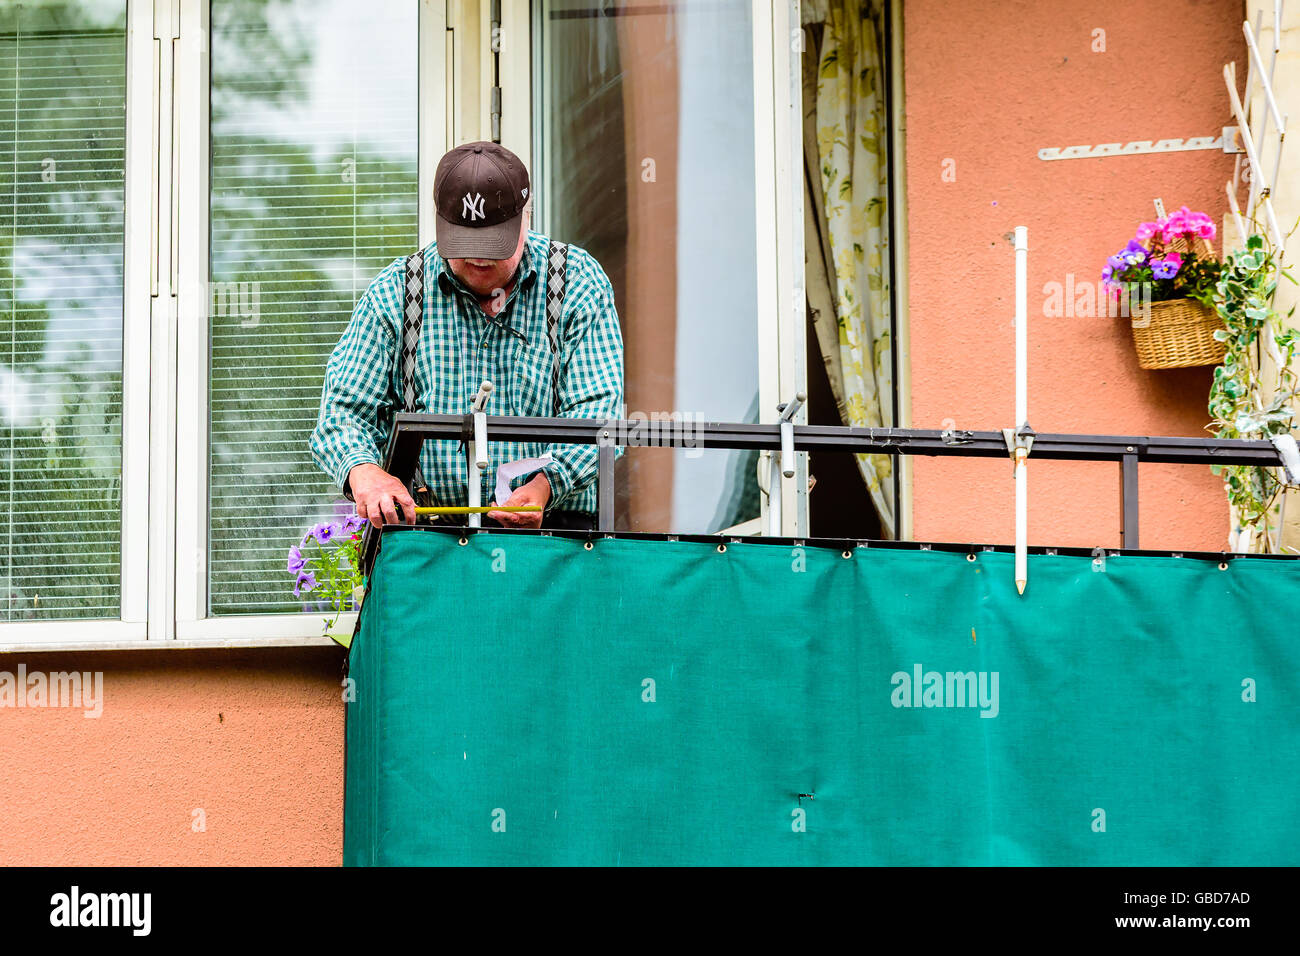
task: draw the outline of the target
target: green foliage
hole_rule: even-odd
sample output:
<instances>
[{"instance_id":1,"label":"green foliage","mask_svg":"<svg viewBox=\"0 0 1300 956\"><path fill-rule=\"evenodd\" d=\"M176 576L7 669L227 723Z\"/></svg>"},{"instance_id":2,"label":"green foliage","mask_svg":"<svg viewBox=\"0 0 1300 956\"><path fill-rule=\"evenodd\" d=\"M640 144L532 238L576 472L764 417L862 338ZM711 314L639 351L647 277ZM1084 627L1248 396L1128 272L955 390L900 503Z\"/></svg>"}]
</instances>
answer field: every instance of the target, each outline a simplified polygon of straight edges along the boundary
<instances>
[{"instance_id":1,"label":"green foliage","mask_svg":"<svg viewBox=\"0 0 1300 956\"><path fill-rule=\"evenodd\" d=\"M1299 390L1293 362L1298 343L1295 330L1284 327L1272 304L1279 273L1294 281L1284 269L1280 273L1273 250L1262 235L1250 235L1243 249L1230 253L1223 262L1213 304L1226 327L1215 332L1215 338L1226 343L1224 363L1215 368L1208 403L1212 429L1218 438L1265 439L1289 433L1295 426L1295 404ZM1285 484L1267 468L1247 466L1212 466L1213 472L1224 476L1224 487L1238 523L1237 530L1263 527L1267 535L1267 520ZM1258 346L1266 346L1271 330L1279 376L1271 398L1265 399L1266 387L1254 354Z\"/></svg>"},{"instance_id":2,"label":"green foliage","mask_svg":"<svg viewBox=\"0 0 1300 956\"><path fill-rule=\"evenodd\" d=\"M1116 283L1127 289L1132 297L1130 301L1130 314L1139 314L1143 304L1137 295L1144 284L1149 289L1150 301L1167 301L1185 298L1197 301L1209 308L1214 308L1217 284L1222 264L1215 257L1193 251L1182 253L1182 264L1175 276L1168 279L1156 279L1151 263L1164 255L1162 246L1156 241L1154 251L1146 263L1132 266L1117 275Z\"/></svg>"}]
</instances>

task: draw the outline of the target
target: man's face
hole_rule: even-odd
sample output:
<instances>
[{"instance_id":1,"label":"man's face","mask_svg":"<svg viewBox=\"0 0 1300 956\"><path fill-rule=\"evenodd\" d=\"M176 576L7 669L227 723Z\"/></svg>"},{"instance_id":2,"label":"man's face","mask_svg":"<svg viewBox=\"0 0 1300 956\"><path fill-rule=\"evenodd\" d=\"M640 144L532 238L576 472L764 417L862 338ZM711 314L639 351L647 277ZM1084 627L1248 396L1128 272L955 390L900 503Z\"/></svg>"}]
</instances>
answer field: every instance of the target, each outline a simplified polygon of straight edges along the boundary
<instances>
[{"instance_id":1,"label":"man's face","mask_svg":"<svg viewBox=\"0 0 1300 956\"><path fill-rule=\"evenodd\" d=\"M521 221L520 235L515 251L509 259L499 260L467 258L463 259L447 259L448 266L467 288L481 296L489 296L506 288L518 267L523 255L529 226L530 215L526 212Z\"/></svg>"}]
</instances>

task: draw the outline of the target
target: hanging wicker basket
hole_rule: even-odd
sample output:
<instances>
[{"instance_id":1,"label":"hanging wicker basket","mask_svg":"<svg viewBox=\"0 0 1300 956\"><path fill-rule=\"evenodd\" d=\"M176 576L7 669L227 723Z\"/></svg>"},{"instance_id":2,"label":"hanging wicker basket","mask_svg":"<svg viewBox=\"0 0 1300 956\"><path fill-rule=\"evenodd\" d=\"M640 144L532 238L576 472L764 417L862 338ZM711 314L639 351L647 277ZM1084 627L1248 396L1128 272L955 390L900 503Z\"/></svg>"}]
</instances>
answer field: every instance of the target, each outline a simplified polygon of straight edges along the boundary
<instances>
[{"instance_id":1,"label":"hanging wicker basket","mask_svg":"<svg viewBox=\"0 0 1300 956\"><path fill-rule=\"evenodd\" d=\"M1148 315L1135 315L1132 319L1132 333L1140 365L1143 369L1167 369L1221 364L1226 353L1226 344L1213 339L1213 331L1224 328L1222 320L1216 311L1193 299L1181 298L1150 303ZM1170 245L1169 250L1185 253L1192 251L1210 257L1215 255L1213 248L1206 240L1198 239L1191 248L1181 240Z\"/></svg>"},{"instance_id":2,"label":"hanging wicker basket","mask_svg":"<svg viewBox=\"0 0 1300 956\"><path fill-rule=\"evenodd\" d=\"M1132 334L1140 365L1143 369L1165 369L1222 364L1226 351L1226 344L1214 339L1213 332L1224 327L1218 313L1195 300L1183 298L1150 303L1148 315L1132 317Z\"/></svg>"}]
</instances>

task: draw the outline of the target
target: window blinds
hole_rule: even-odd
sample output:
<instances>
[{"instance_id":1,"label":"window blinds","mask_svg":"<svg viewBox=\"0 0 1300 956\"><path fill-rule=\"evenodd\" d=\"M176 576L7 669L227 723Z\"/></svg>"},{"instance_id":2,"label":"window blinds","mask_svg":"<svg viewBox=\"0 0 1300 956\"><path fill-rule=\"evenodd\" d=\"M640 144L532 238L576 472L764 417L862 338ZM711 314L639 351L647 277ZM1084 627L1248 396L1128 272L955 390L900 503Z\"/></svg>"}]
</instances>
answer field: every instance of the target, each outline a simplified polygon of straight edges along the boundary
<instances>
[{"instance_id":1,"label":"window blinds","mask_svg":"<svg viewBox=\"0 0 1300 956\"><path fill-rule=\"evenodd\" d=\"M295 0L274 7L216 0L211 5L211 98L209 486L210 497L209 606L212 615L319 609L292 598L286 555L311 524L348 513L353 507L311 462L308 441L318 413L325 363L371 278L393 259L417 249L417 4L396 0L357 4L341 0Z\"/></svg>"},{"instance_id":2,"label":"window blinds","mask_svg":"<svg viewBox=\"0 0 1300 956\"><path fill-rule=\"evenodd\" d=\"M0 509L0 621L119 617L121 569L121 429L126 62L125 1L0 4Z\"/></svg>"}]
</instances>

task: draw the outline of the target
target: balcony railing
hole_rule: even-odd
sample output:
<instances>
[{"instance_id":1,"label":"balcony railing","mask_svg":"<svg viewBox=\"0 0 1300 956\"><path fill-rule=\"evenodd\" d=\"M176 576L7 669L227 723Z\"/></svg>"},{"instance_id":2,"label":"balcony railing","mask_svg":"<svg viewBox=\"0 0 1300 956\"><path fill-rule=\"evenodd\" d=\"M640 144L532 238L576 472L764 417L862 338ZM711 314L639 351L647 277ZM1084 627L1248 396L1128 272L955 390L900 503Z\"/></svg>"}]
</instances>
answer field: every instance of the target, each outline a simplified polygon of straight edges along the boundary
<instances>
[{"instance_id":1,"label":"balcony railing","mask_svg":"<svg viewBox=\"0 0 1300 956\"><path fill-rule=\"evenodd\" d=\"M473 459L476 423L480 440L599 445L597 531L577 534L612 534L614 530L614 448L641 446L767 450L787 456L797 452L832 452L994 458L1009 458L1014 436L999 431L970 431L779 424L712 423L591 419L398 413L386 451L384 469L409 486L425 440L464 441L472 477L478 475ZM1138 465L1143 462L1280 467L1284 464L1275 446L1264 440L1040 433L1026 432L1032 440L1030 459L1117 462L1121 505L1121 552L1138 550ZM368 574L377 551L379 535L368 525L364 546L364 570ZM874 546L955 549L972 546L880 541ZM1087 548L1030 548L1035 553L1095 553ZM1225 553L1163 552L1214 558L1233 557ZM1271 555L1249 555L1253 557L1291 557Z\"/></svg>"}]
</instances>

